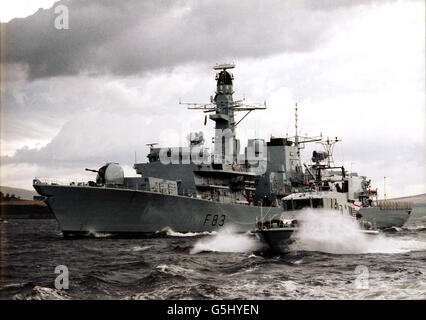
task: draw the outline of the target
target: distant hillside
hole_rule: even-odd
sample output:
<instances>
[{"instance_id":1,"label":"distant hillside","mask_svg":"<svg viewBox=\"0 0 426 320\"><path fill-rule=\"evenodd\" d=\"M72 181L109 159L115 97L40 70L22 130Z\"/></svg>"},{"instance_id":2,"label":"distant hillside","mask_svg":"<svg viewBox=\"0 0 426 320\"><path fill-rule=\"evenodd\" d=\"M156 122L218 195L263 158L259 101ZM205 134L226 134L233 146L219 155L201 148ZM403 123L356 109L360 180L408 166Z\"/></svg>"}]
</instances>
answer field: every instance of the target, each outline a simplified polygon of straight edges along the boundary
<instances>
[{"instance_id":1,"label":"distant hillside","mask_svg":"<svg viewBox=\"0 0 426 320\"><path fill-rule=\"evenodd\" d=\"M426 204L426 193L422 194L410 196L405 197L395 198L389 199L392 200L402 200L409 201L413 203L413 205L422 204Z\"/></svg>"},{"instance_id":2,"label":"distant hillside","mask_svg":"<svg viewBox=\"0 0 426 320\"><path fill-rule=\"evenodd\" d=\"M18 188L8 187L4 186L0 186L0 190L4 195L8 194L10 195L14 194L15 196L25 200L33 200L33 196L38 194L34 191L36 190L30 190Z\"/></svg>"}]
</instances>

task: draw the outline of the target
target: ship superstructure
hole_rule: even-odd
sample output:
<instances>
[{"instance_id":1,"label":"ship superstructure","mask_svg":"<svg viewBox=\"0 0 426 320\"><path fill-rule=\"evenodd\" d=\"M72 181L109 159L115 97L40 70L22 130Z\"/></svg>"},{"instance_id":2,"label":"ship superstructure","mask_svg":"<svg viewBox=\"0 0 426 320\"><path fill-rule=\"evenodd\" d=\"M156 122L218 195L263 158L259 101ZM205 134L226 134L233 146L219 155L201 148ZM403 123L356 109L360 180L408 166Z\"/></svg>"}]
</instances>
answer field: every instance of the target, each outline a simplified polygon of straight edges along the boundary
<instances>
[{"instance_id":1,"label":"ship superstructure","mask_svg":"<svg viewBox=\"0 0 426 320\"><path fill-rule=\"evenodd\" d=\"M214 149L212 155L208 148L203 147L204 137L202 132L191 133L188 137L189 147L184 148L160 147L151 147L148 157L149 163L138 163L134 165L137 173L143 176L152 176L163 179L179 181L179 194L189 196L198 196L204 199L216 199L220 197L228 202L234 200L240 203L262 204L268 206L279 206L281 197L290 194L293 187L302 183L303 179L302 167L295 143L289 139L271 137L267 143L262 139L250 139L244 152L240 154L240 142L236 137L236 128L252 111L266 109L266 105L247 105L244 100L233 101L233 83L234 75L227 70L234 68L234 64L215 65L217 86L215 95L211 97L211 102L207 104L185 103L190 110L200 110L207 114L215 123ZM246 112L238 122L235 117L237 112ZM234 199L228 199L230 195Z\"/></svg>"}]
</instances>

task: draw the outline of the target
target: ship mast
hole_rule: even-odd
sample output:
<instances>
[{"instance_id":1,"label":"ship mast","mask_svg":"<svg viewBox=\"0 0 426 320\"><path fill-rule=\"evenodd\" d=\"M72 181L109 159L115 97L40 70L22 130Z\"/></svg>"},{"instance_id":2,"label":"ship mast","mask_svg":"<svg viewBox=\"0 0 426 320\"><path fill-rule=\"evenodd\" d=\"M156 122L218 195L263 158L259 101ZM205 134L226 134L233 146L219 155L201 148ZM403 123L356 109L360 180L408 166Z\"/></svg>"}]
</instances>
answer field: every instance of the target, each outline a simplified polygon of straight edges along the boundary
<instances>
[{"instance_id":1,"label":"ship mast","mask_svg":"<svg viewBox=\"0 0 426 320\"><path fill-rule=\"evenodd\" d=\"M386 188L386 176L384 176L384 201L388 200L387 199Z\"/></svg>"},{"instance_id":2,"label":"ship mast","mask_svg":"<svg viewBox=\"0 0 426 320\"><path fill-rule=\"evenodd\" d=\"M300 156L299 138L298 133L298 108L297 103L296 101L295 108L295 145L297 149L297 155Z\"/></svg>"},{"instance_id":3,"label":"ship mast","mask_svg":"<svg viewBox=\"0 0 426 320\"><path fill-rule=\"evenodd\" d=\"M334 140L333 140L328 137L326 141L321 141L318 143L322 144L326 151L328 156L327 157L327 163L328 167L330 167L334 166L333 152L335 144L341 141L336 136Z\"/></svg>"},{"instance_id":4,"label":"ship mast","mask_svg":"<svg viewBox=\"0 0 426 320\"><path fill-rule=\"evenodd\" d=\"M245 99L233 101L233 74L226 70L235 68L235 64L221 64L213 67L213 69L219 71L216 75L217 86L214 98L211 98L211 104L188 103L179 101L179 104L186 104L190 110L201 110L205 113L210 113L209 118L215 122L215 148L214 152L215 156L215 161L230 163L236 162L236 158L239 151L239 142L236 138L236 133L235 129L239 123L243 120L254 110L259 110L266 109L266 101L261 105L248 105L244 103ZM237 123L235 120L235 112L242 111L247 112ZM225 159L226 147L232 150L230 159Z\"/></svg>"},{"instance_id":5,"label":"ship mast","mask_svg":"<svg viewBox=\"0 0 426 320\"><path fill-rule=\"evenodd\" d=\"M316 142L318 142L322 140L322 134L321 132L320 137L318 137L298 136L298 105L296 101L295 106L295 128L294 145L295 145L297 149L297 154L299 158L300 156L300 150L305 148L305 143Z\"/></svg>"}]
</instances>

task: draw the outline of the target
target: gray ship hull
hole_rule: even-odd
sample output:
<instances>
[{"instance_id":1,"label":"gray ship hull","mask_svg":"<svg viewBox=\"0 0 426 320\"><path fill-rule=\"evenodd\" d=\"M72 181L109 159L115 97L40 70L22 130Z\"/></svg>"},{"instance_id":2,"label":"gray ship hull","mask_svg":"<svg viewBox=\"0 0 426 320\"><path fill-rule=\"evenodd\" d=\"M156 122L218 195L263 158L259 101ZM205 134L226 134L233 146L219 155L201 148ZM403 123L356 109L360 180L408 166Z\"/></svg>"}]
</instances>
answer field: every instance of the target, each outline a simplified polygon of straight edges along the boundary
<instances>
[{"instance_id":1,"label":"gray ship hull","mask_svg":"<svg viewBox=\"0 0 426 320\"><path fill-rule=\"evenodd\" d=\"M222 203L189 197L126 189L83 186L71 186L40 184L33 185L38 193L47 197L47 202L59 223L63 235L101 233L124 234L151 234L169 228L177 232L206 232L216 231L229 226L237 232L245 232L254 229L256 219L260 214L260 207L256 206ZM264 213L277 214L282 213L282 208L273 207L263 208Z\"/></svg>"},{"instance_id":2,"label":"gray ship hull","mask_svg":"<svg viewBox=\"0 0 426 320\"><path fill-rule=\"evenodd\" d=\"M411 211L410 209L401 209L395 210L385 209L381 209L378 207L369 207L367 208L361 208L358 212L362 215L362 219L370 222L374 225L375 224L377 228L382 229L388 229L394 227L401 228L408 219L410 215Z\"/></svg>"}]
</instances>

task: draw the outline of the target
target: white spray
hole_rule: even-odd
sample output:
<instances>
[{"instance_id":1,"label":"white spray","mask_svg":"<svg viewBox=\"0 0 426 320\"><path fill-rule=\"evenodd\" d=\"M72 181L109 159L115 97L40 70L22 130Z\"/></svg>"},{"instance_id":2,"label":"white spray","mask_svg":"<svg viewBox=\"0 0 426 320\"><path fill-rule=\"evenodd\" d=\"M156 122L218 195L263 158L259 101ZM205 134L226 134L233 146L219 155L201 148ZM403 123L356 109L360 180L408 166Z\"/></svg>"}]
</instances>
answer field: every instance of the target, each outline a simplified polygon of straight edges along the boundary
<instances>
[{"instance_id":1,"label":"white spray","mask_svg":"<svg viewBox=\"0 0 426 320\"><path fill-rule=\"evenodd\" d=\"M241 234L237 233L231 228L226 228L219 231L216 235L203 238L196 242L190 253L194 254L205 251L224 252L250 252L258 249L262 246L259 241L253 237L247 234Z\"/></svg>"},{"instance_id":2,"label":"white spray","mask_svg":"<svg viewBox=\"0 0 426 320\"><path fill-rule=\"evenodd\" d=\"M383 234L377 235L369 235L362 233L358 223L351 217L343 214L338 211L319 209L307 209L302 211L298 217L300 224L300 228L293 237L297 240L293 243L290 250L298 250L315 251L339 254L381 253L400 253L415 250L422 250L426 249L426 242L409 239L396 239L387 237Z\"/></svg>"}]
</instances>

